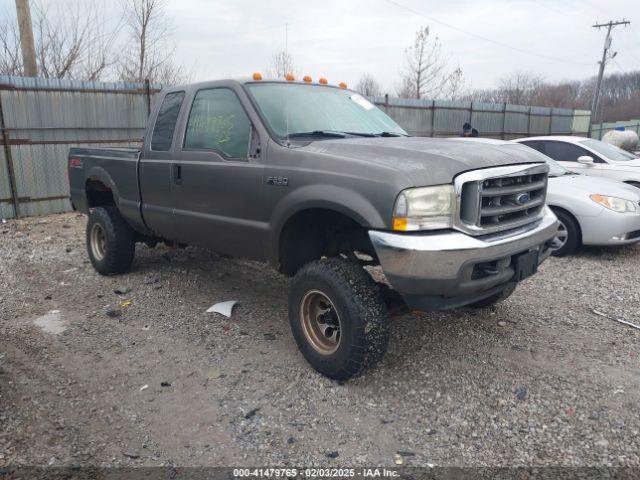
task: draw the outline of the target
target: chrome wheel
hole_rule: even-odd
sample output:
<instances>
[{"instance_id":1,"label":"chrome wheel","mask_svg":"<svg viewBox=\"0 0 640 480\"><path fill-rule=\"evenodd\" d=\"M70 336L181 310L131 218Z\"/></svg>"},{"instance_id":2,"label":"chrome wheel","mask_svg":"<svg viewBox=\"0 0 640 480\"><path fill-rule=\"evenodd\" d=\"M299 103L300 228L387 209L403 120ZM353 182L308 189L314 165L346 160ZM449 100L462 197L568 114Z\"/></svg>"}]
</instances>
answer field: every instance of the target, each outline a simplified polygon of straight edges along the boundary
<instances>
[{"instance_id":1,"label":"chrome wheel","mask_svg":"<svg viewBox=\"0 0 640 480\"><path fill-rule=\"evenodd\" d=\"M103 227L97 223L93 225L90 234L90 245L92 253L96 260L101 261L105 257L106 253L106 235Z\"/></svg>"},{"instance_id":2,"label":"chrome wheel","mask_svg":"<svg viewBox=\"0 0 640 480\"><path fill-rule=\"evenodd\" d=\"M339 347L341 336L341 322L337 311L331 300L325 294L318 290L311 290L305 294L300 305L300 319L305 336L309 344L320 354L327 355L334 353Z\"/></svg>"},{"instance_id":3,"label":"chrome wheel","mask_svg":"<svg viewBox=\"0 0 640 480\"><path fill-rule=\"evenodd\" d=\"M565 246L567 242L569 234L566 225L560 221L558 231L555 238L551 242L550 247L552 251L558 250Z\"/></svg>"}]
</instances>

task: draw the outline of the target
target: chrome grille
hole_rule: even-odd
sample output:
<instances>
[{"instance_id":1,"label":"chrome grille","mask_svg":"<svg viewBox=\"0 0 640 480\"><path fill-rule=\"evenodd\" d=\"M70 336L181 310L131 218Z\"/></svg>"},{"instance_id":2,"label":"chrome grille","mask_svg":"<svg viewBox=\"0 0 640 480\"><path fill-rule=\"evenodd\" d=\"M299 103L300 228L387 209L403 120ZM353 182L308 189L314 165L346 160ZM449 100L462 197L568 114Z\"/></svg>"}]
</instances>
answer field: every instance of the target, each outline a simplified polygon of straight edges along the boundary
<instances>
[{"instance_id":1,"label":"chrome grille","mask_svg":"<svg viewBox=\"0 0 640 480\"><path fill-rule=\"evenodd\" d=\"M459 204L458 226L462 229L478 235L517 227L539 219L542 215L546 197L548 169L547 165L523 165L485 169L464 173L455 180Z\"/></svg>"}]
</instances>

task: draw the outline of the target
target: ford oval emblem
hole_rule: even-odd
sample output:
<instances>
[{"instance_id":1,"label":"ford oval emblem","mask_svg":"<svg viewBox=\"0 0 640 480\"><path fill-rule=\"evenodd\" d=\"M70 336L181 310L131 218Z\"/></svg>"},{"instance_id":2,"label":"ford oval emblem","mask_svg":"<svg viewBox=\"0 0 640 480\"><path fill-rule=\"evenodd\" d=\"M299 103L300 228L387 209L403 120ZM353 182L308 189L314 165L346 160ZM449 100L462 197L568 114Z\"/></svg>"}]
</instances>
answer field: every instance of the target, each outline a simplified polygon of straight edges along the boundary
<instances>
[{"instance_id":1,"label":"ford oval emblem","mask_svg":"<svg viewBox=\"0 0 640 480\"><path fill-rule=\"evenodd\" d=\"M528 193L522 193L516 196L516 203L519 205L524 205L530 201L530 194Z\"/></svg>"}]
</instances>

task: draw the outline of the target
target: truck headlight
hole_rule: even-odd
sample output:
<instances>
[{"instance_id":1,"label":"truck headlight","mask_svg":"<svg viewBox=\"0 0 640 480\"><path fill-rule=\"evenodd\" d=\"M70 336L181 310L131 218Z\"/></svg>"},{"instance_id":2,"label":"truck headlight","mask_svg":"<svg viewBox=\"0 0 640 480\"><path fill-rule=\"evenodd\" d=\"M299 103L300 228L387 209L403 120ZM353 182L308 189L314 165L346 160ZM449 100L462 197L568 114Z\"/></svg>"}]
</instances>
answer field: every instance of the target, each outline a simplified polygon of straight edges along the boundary
<instances>
[{"instance_id":1,"label":"truck headlight","mask_svg":"<svg viewBox=\"0 0 640 480\"><path fill-rule=\"evenodd\" d=\"M606 208L619 213L637 213L638 207L634 202L624 199L616 197L607 196L596 194L591 194L590 199Z\"/></svg>"},{"instance_id":2,"label":"truck headlight","mask_svg":"<svg viewBox=\"0 0 640 480\"><path fill-rule=\"evenodd\" d=\"M442 185L438 186L413 188L402 191L397 198L394 209L392 230L405 231L410 231L449 228L453 225L453 217L456 207L456 196L452 185Z\"/></svg>"}]
</instances>

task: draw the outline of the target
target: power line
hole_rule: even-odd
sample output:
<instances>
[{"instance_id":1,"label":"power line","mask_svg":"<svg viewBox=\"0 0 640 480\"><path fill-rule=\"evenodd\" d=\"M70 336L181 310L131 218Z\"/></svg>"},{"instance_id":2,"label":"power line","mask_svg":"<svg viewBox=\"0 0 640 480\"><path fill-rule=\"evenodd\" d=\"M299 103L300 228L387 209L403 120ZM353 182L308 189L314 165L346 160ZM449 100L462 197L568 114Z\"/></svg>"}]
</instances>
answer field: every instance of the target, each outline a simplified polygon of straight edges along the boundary
<instances>
[{"instance_id":1,"label":"power line","mask_svg":"<svg viewBox=\"0 0 640 480\"><path fill-rule=\"evenodd\" d=\"M523 49L471 32L467 31L445 22L439 20L433 17L426 15L398 2L394 0L384 0L388 3L414 14L425 18L430 21L459 32L505 48L529 55L534 56L552 61L559 62L566 64L571 64L585 66L591 66L591 63L582 63L538 53Z\"/></svg>"}]
</instances>

